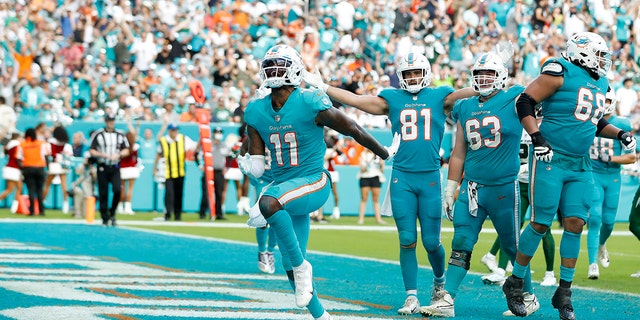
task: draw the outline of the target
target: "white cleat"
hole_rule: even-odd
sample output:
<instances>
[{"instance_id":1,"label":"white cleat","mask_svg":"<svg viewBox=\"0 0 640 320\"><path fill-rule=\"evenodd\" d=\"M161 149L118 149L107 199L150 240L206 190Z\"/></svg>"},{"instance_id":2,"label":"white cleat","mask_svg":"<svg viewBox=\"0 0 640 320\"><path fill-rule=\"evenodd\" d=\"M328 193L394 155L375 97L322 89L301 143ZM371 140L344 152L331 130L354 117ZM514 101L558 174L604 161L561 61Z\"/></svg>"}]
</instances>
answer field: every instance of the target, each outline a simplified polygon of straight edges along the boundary
<instances>
[{"instance_id":1,"label":"white cleat","mask_svg":"<svg viewBox=\"0 0 640 320\"><path fill-rule=\"evenodd\" d=\"M275 260L273 252L268 252L268 251L266 252L268 264L269 269L267 273L272 274L275 272Z\"/></svg>"},{"instance_id":2,"label":"white cleat","mask_svg":"<svg viewBox=\"0 0 640 320\"><path fill-rule=\"evenodd\" d=\"M297 267L293 267L293 271L295 288L295 301L297 306L301 308L306 307L309 303L313 296L313 285L312 266L307 260L303 260L303 263Z\"/></svg>"},{"instance_id":3,"label":"white cleat","mask_svg":"<svg viewBox=\"0 0 640 320\"><path fill-rule=\"evenodd\" d=\"M496 260L496 256L490 253L486 253L481 259L481 262L488 268L490 272L494 272L498 267Z\"/></svg>"},{"instance_id":4,"label":"white cleat","mask_svg":"<svg viewBox=\"0 0 640 320\"><path fill-rule=\"evenodd\" d=\"M588 278L594 280L598 279L599 277L599 268L597 263L593 263L589 265L588 270Z\"/></svg>"},{"instance_id":5,"label":"white cleat","mask_svg":"<svg viewBox=\"0 0 640 320\"><path fill-rule=\"evenodd\" d=\"M557 280L555 276L553 271L547 271L546 270L545 275L541 283L539 284L542 286L554 286L557 284Z\"/></svg>"},{"instance_id":6,"label":"white cleat","mask_svg":"<svg viewBox=\"0 0 640 320\"><path fill-rule=\"evenodd\" d=\"M492 273L488 275L482 276L481 279L484 284L491 285L497 285L502 286L506 280L506 273L504 269L498 268Z\"/></svg>"},{"instance_id":7,"label":"white cleat","mask_svg":"<svg viewBox=\"0 0 640 320\"><path fill-rule=\"evenodd\" d=\"M17 200L13 200L10 210L10 212L14 214L16 213L19 206L19 202Z\"/></svg>"},{"instance_id":8,"label":"white cleat","mask_svg":"<svg viewBox=\"0 0 640 320\"><path fill-rule=\"evenodd\" d=\"M404 305L396 312L401 315L407 315L416 314L420 312L420 305L419 301L415 295L411 295L406 298Z\"/></svg>"},{"instance_id":9,"label":"white cleat","mask_svg":"<svg viewBox=\"0 0 640 320\"><path fill-rule=\"evenodd\" d=\"M69 212L69 203L68 201L64 201L62 204L62 208L61 210L63 214L68 214Z\"/></svg>"},{"instance_id":10,"label":"white cleat","mask_svg":"<svg viewBox=\"0 0 640 320\"><path fill-rule=\"evenodd\" d=\"M538 300L534 294L531 294L525 291L524 296L524 301L526 312L526 316L528 316L536 312L540 308L540 304ZM503 316L515 316L510 310L506 310L508 311L503 312Z\"/></svg>"},{"instance_id":11,"label":"white cleat","mask_svg":"<svg viewBox=\"0 0 640 320\"><path fill-rule=\"evenodd\" d=\"M608 268L610 264L610 262L608 252L605 245L601 245L600 247L599 245L598 255L598 259L600 263L600 265L604 268Z\"/></svg>"},{"instance_id":12,"label":"white cleat","mask_svg":"<svg viewBox=\"0 0 640 320\"><path fill-rule=\"evenodd\" d=\"M633 278L640 278L640 271L637 271L639 272L629 275Z\"/></svg>"},{"instance_id":13,"label":"white cleat","mask_svg":"<svg viewBox=\"0 0 640 320\"><path fill-rule=\"evenodd\" d=\"M266 273L271 273L270 271L268 257L268 253L266 252L259 252L258 257L258 267L261 272Z\"/></svg>"},{"instance_id":14,"label":"white cleat","mask_svg":"<svg viewBox=\"0 0 640 320\"><path fill-rule=\"evenodd\" d=\"M421 307L420 312L423 316L430 317L455 317L454 306L454 300L446 290L439 290L436 297L435 302L428 306Z\"/></svg>"},{"instance_id":15,"label":"white cleat","mask_svg":"<svg viewBox=\"0 0 640 320\"><path fill-rule=\"evenodd\" d=\"M337 220L339 220L341 216L341 213L339 207L335 207L334 206L333 211L330 217L331 218Z\"/></svg>"},{"instance_id":16,"label":"white cleat","mask_svg":"<svg viewBox=\"0 0 640 320\"><path fill-rule=\"evenodd\" d=\"M325 310L323 314L319 317L314 319L319 320L333 320L332 316Z\"/></svg>"}]
</instances>

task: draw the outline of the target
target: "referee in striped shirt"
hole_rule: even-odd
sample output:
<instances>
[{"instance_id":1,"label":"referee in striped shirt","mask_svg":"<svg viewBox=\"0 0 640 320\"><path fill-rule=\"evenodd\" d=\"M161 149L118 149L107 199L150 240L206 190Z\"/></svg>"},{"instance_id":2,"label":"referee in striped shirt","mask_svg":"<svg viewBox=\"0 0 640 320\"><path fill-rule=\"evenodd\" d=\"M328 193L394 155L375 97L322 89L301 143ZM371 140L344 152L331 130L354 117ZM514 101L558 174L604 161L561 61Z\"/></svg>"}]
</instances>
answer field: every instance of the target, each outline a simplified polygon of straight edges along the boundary
<instances>
[{"instance_id":1,"label":"referee in striped shirt","mask_svg":"<svg viewBox=\"0 0 640 320\"><path fill-rule=\"evenodd\" d=\"M116 226L115 211L119 203L121 191L121 180L119 166L120 159L129 155L129 145L124 133L115 129L115 114L107 114L105 117L105 128L95 131L91 137L90 146L90 154L96 161L98 168L97 176L98 180L99 196L99 203L100 211L104 226L107 226L110 222L112 226ZM111 208L108 207L109 192L109 183L111 183L113 194Z\"/></svg>"}]
</instances>

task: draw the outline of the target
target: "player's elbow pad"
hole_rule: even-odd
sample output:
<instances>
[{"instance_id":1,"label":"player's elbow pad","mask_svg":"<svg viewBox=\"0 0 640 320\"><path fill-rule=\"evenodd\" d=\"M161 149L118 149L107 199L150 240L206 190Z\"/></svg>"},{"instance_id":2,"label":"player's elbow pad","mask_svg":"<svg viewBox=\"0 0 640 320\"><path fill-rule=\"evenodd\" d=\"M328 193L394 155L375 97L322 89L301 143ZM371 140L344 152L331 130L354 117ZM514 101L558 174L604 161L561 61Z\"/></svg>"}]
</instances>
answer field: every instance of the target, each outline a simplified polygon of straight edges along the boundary
<instances>
[{"instance_id":1,"label":"player's elbow pad","mask_svg":"<svg viewBox=\"0 0 640 320\"><path fill-rule=\"evenodd\" d=\"M530 96L526 93L522 93L519 97L516 103L516 107L518 115L520 121L526 117L531 116L535 118L535 107L538 103Z\"/></svg>"},{"instance_id":2,"label":"player's elbow pad","mask_svg":"<svg viewBox=\"0 0 640 320\"><path fill-rule=\"evenodd\" d=\"M263 155L251 155L251 165L250 174L254 176L256 178L260 178L263 174L265 170L265 156Z\"/></svg>"}]
</instances>

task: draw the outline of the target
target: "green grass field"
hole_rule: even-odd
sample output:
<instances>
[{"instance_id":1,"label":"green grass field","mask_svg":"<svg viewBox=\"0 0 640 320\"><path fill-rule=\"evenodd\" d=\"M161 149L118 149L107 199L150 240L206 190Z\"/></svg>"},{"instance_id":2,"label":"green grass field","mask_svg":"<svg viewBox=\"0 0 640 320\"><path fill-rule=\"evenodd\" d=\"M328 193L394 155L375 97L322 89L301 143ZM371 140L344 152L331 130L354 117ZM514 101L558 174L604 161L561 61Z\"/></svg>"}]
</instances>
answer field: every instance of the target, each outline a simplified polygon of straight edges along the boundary
<instances>
[{"instance_id":1,"label":"green grass field","mask_svg":"<svg viewBox=\"0 0 640 320\"><path fill-rule=\"evenodd\" d=\"M312 224L309 250L396 261L398 260L398 241L395 229L387 231L372 231L358 230L357 217L345 216L338 220L333 220L327 225L354 226L349 230L329 230L316 228L320 224ZM574 285L604 290L640 294L640 279L630 278L630 274L640 270L640 242L631 235L615 235L610 238L607 244L611 259L611 266L606 269L600 268L600 280L587 280L587 266L586 229L582 239L581 253L576 270ZM141 228L253 243L255 242L255 233L253 228L228 228L200 226L160 226L130 226L136 228ZM494 233L481 233L472 260L471 272L488 273L487 269L480 262L480 258L489 250L495 238ZM46 217L31 217L11 214L7 209L0 209L0 218L40 220L53 219L65 219L74 220L68 215L64 215L55 210L48 210ZM545 270L544 257L540 247L532 261L533 281L541 281ZM119 221L135 220L149 221L162 215L150 213L138 213L134 216L118 215ZM442 232L442 241L448 256L453 232ZM555 274L559 278L559 255L560 235L554 235L556 242ZM247 216L241 217L228 213L226 223L246 223ZM202 222L197 214L183 214L183 222ZM420 266L428 265L425 251L421 248L418 252ZM617 223L614 231L628 231L628 223ZM376 226L372 217L367 217L364 226ZM451 228L452 224L448 221L443 221L443 227ZM393 220L386 217L387 226L393 226ZM491 227L490 221L484 227ZM213 225L220 222L207 222Z\"/></svg>"}]
</instances>

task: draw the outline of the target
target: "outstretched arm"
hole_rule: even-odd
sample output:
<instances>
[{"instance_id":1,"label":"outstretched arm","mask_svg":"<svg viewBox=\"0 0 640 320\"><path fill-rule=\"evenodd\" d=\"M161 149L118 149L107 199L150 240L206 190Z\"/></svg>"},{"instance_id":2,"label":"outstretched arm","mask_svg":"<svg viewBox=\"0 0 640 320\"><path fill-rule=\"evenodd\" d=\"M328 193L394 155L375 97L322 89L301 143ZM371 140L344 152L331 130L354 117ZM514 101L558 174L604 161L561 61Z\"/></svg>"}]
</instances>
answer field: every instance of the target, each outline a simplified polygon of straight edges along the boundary
<instances>
[{"instance_id":1,"label":"outstretched arm","mask_svg":"<svg viewBox=\"0 0 640 320\"><path fill-rule=\"evenodd\" d=\"M303 78L306 83L312 86L320 89L324 91L332 98L344 104L349 105L371 114L378 115L388 115L389 109L386 100L377 96L369 95L357 95L346 90L325 84L317 68L316 68L314 73L310 73L306 71L303 72Z\"/></svg>"},{"instance_id":2,"label":"outstretched arm","mask_svg":"<svg viewBox=\"0 0 640 320\"><path fill-rule=\"evenodd\" d=\"M444 102L444 106L445 114L449 114L452 110L457 100L471 97L477 95L477 93L470 87L466 87L468 88L463 88L455 91L451 93L445 98Z\"/></svg>"},{"instance_id":3,"label":"outstretched arm","mask_svg":"<svg viewBox=\"0 0 640 320\"><path fill-rule=\"evenodd\" d=\"M352 119L348 117L341 111L335 108L329 108L329 109L319 112L316 118L316 123L329 127L339 132L344 135L351 136L359 143L370 150L383 159L387 159L390 156L386 148L379 143L376 139Z\"/></svg>"}]
</instances>

